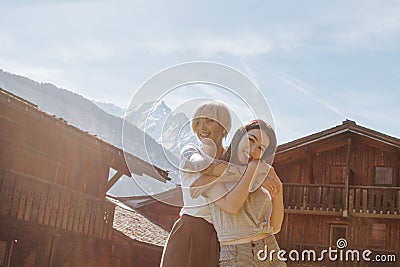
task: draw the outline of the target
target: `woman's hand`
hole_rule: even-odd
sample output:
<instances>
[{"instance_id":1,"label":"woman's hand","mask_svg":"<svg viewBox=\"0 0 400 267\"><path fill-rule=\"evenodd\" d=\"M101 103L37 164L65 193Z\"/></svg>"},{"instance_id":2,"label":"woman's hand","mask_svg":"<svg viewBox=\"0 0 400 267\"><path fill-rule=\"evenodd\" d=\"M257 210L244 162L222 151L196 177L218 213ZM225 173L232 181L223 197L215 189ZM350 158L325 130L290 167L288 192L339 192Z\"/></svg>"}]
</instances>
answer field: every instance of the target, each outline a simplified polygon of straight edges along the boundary
<instances>
[{"instance_id":1,"label":"woman's hand","mask_svg":"<svg viewBox=\"0 0 400 267\"><path fill-rule=\"evenodd\" d=\"M270 221L270 223L274 231L274 234L278 234L281 229L282 224L284 216L283 192L282 183L278 176L272 167L270 171L262 186L265 188L271 193L272 201L273 206Z\"/></svg>"},{"instance_id":2,"label":"woman's hand","mask_svg":"<svg viewBox=\"0 0 400 267\"><path fill-rule=\"evenodd\" d=\"M208 175L204 175L200 177L191 184L190 187L189 192L190 190L190 196L194 199L198 198L201 194L212 186L214 181L218 179L218 177Z\"/></svg>"},{"instance_id":3,"label":"woman's hand","mask_svg":"<svg viewBox=\"0 0 400 267\"><path fill-rule=\"evenodd\" d=\"M278 194L282 192L282 183L279 178L274 169L272 166L268 174L262 185L263 187L269 191L272 197L273 198L277 196Z\"/></svg>"}]
</instances>

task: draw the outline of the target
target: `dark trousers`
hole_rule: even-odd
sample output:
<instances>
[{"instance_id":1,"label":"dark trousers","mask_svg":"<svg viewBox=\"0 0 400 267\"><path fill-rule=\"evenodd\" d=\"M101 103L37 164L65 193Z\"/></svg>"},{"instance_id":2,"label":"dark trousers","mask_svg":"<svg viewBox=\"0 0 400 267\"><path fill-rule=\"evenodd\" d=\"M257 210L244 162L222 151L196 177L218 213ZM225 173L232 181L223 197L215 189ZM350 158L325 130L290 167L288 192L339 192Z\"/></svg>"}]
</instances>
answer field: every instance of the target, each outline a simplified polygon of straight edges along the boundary
<instances>
[{"instance_id":1,"label":"dark trousers","mask_svg":"<svg viewBox=\"0 0 400 267\"><path fill-rule=\"evenodd\" d=\"M171 231L164 249L160 267L213 267L218 266L219 260L219 244L215 230L212 224L201 218L186 215L182 215L175 223Z\"/></svg>"}]
</instances>

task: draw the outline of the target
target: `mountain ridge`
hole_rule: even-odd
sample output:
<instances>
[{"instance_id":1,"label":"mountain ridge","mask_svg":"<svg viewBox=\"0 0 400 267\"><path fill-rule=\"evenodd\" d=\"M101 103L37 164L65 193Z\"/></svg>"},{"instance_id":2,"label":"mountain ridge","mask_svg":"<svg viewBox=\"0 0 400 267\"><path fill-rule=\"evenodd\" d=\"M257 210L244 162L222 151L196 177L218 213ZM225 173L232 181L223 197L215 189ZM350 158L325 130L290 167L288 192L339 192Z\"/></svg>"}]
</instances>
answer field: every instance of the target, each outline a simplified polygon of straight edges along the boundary
<instances>
[{"instance_id":1,"label":"mountain ridge","mask_svg":"<svg viewBox=\"0 0 400 267\"><path fill-rule=\"evenodd\" d=\"M151 159L156 161L151 163L165 170L169 170L175 183L177 175L174 166L178 160L176 156L165 149L152 138L144 133L136 126L128 122L124 122L122 118L113 115L100 108L90 100L78 94L49 83L40 83L23 76L10 73L0 70L0 87L36 105L40 110L65 120L68 124L72 125L113 145L133 154L147 161L148 150L150 149L153 155L156 155ZM145 193L159 193L156 191L163 190L170 186L149 180L148 184L141 186L144 187L148 186ZM123 124L127 133L131 134L133 141L123 145L122 138L122 130ZM119 191L124 191L127 195L126 188L111 188L112 195L120 195ZM143 194L143 189L135 187L131 189L132 195ZM146 147L141 143L136 140L135 136L145 136L146 142ZM172 163L165 158L172 159Z\"/></svg>"}]
</instances>

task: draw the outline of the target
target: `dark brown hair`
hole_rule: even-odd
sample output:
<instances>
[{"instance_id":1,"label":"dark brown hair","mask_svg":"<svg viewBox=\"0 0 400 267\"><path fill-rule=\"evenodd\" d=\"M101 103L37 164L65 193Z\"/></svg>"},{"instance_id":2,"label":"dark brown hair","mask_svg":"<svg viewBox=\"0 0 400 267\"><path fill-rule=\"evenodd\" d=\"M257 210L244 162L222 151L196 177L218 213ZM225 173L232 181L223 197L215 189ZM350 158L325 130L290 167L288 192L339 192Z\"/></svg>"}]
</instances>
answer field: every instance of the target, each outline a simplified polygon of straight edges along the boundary
<instances>
[{"instance_id":1,"label":"dark brown hair","mask_svg":"<svg viewBox=\"0 0 400 267\"><path fill-rule=\"evenodd\" d=\"M277 142L275 133L272 127L267 123L261 120L253 120L248 123L242 126L236 131L228 148L224 153L220 159L231 162L233 156L237 161L237 151L238 145L242 138L244 136L251 130L255 129L259 129L267 134L268 138L269 136L270 143L265 151L262 156L260 160L265 161L272 163L273 158L276 148Z\"/></svg>"}]
</instances>

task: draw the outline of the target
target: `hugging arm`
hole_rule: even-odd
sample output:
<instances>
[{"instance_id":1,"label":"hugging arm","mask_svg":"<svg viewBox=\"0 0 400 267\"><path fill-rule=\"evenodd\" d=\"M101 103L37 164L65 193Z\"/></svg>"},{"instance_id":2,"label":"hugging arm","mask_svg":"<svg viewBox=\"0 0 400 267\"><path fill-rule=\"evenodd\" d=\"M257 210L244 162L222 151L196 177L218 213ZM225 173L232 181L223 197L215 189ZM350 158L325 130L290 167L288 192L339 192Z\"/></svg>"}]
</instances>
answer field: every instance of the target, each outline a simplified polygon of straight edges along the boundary
<instances>
[{"instance_id":1,"label":"hugging arm","mask_svg":"<svg viewBox=\"0 0 400 267\"><path fill-rule=\"evenodd\" d=\"M234 214L238 212L246 200L249 194L249 187L255 175L266 175L261 173L257 173L257 168L260 168L259 160L254 160L249 163L245 173L242 178L230 192L224 183L216 183L204 193L218 207L226 212ZM261 185L266 188L273 186L273 187L278 186L278 188L272 199L273 208L270 221L275 233L280 231L283 219L283 214L284 210L283 205L283 195L282 184L279 178L273 168L268 168L271 169Z\"/></svg>"},{"instance_id":2,"label":"hugging arm","mask_svg":"<svg viewBox=\"0 0 400 267\"><path fill-rule=\"evenodd\" d=\"M251 176L255 176L263 178L265 177L271 167L270 165L264 162L258 161L258 167L254 170L248 170L248 166L244 165L238 165L217 160L215 160L212 166L217 166L217 168L212 168L213 171L201 172L207 174L202 176L191 184L190 193L192 198L196 198L198 197L217 183L236 183L246 174L252 173ZM249 185L249 191L250 189L250 183Z\"/></svg>"},{"instance_id":3,"label":"hugging arm","mask_svg":"<svg viewBox=\"0 0 400 267\"><path fill-rule=\"evenodd\" d=\"M199 149L193 145L186 145L181 152L181 157L180 166L181 170L188 172L200 172L206 175L219 177L227 170L228 163L222 160L213 159L212 157L208 156L203 153L201 153ZM243 174L245 170L238 167L229 171L233 172L232 171Z\"/></svg>"},{"instance_id":4,"label":"hugging arm","mask_svg":"<svg viewBox=\"0 0 400 267\"><path fill-rule=\"evenodd\" d=\"M242 166L233 164L229 164L228 162L221 160L216 159L212 159L209 157L205 157L196 152L191 154L186 154L184 159L184 163L181 167L187 171L200 172L206 175L213 177L214 178L209 178L210 182L217 180L218 178L222 178L221 182L231 182L237 180L237 178L242 176L245 172L246 166ZM221 176L226 173L228 175Z\"/></svg>"},{"instance_id":5,"label":"hugging arm","mask_svg":"<svg viewBox=\"0 0 400 267\"><path fill-rule=\"evenodd\" d=\"M278 176L273 168L272 168L268 176L268 179L265 179L262 186L270 192L272 197L272 207L273 205L270 221L272 227L275 234L280 232L284 216L283 193L283 187L281 182Z\"/></svg>"},{"instance_id":6,"label":"hugging arm","mask_svg":"<svg viewBox=\"0 0 400 267\"><path fill-rule=\"evenodd\" d=\"M249 163L245 172L242 177L237 183L232 190L228 190L225 183L216 183L206 191L204 193L209 199L212 202L218 207L226 212L234 214L238 212L246 200L248 196L249 192L249 187L259 165L259 160L254 160Z\"/></svg>"},{"instance_id":7,"label":"hugging arm","mask_svg":"<svg viewBox=\"0 0 400 267\"><path fill-rule=\"evenodd\" d=\"M196 146L192 145L187 145L182 149L181 153L180 170L186 172L199 172L205 174L205 176L202 176L194 182L191 192L193 198L197 197L207 189L209 188L214 181L221 177L220 182L236 181L242 176L245 171L246 166L241 166L230 164L222 160L218 160L208 156L201 152ZM222 174L226 174L222 176Z\"/></svg>"},{"instance_id":8,"label":"hugging arm","mask_svg":"<svg viewBox=\"0 0 400 267\"><path fill-rule=\"evenodd\" d=\"M193 145L186 145L181 152L180 165L180 169L182 172L195 173L201 173L206 174L200 177L191 185L190 192L192 198L196 198L200 196L204 191L211 187L214 182L221 176L220 182L232 181L230 182L236 181L242 176L245 171L246 166L241 166L230 164L222 160L217 160L201 152L200 149ZM226 174L222 176L222 174Z\"/></svg>"},{"instance_id":9,"label":"hugging arm","mask_svg":"<svg viewBox=\"0 0 400 267\"><path fill-rule=\"evenodd\" d=\"M207 184L214 181L218 179L218 182L234 182L238 180L242 177L246 170L247 166L245 165L238 165L231 163L229 163L223 160L215 159L200 152L200 151L196 146L192 145L186 145L181 152L181 160L180 164L181 170L188 172L200 172L208 176L213 176L208 178ZM266 167L271 167L266 163L262 163ZM260 168L261 172L267 173L268 171L264 171ZM268 168L263 169L268 170Z\"/></svg>"}]
</instances>

